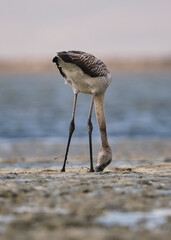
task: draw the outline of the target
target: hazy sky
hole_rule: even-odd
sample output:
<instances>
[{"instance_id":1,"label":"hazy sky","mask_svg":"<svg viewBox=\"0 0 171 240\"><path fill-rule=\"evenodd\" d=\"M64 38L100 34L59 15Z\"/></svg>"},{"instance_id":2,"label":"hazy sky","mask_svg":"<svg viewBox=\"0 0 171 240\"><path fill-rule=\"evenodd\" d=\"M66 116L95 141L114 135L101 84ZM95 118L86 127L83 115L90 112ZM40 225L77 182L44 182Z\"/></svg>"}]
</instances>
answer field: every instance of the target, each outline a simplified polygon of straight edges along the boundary
<instances>
[{"instance_id":1,"label":"hazy sky","mask_svg":"<svg viewBox=\"0 0 171 240\"><path fill-rule=\"evenodd\" d=\"M81 50L91 52L99 55L128 56L146 56L171 55L171 0L78 0L0 0L0 58L51 57L56 51L67 50Z\"/></svg>"}]
</instances>

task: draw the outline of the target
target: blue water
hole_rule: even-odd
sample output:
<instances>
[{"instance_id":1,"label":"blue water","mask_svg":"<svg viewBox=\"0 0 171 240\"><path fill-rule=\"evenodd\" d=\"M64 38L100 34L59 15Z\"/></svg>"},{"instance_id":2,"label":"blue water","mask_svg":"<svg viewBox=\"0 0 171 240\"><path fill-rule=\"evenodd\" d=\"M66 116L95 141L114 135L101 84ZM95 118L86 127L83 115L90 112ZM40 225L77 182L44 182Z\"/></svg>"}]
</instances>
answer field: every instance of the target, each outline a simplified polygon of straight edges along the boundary
<instances>
[{"instance_id":1,"label":"blue water","mask_svg":"<svg viewBox=\"0 0 171 240\"><path fill-rule=\"evenodd\" d=\"M38 138L66 138L68 135L68 126L71 118L73 99L73 93L70 85L65 85L63 79L55 72L43 72L32 74L11 74L13 73L0 74L0 140L7 139ZM113 81L106 93L105 100L106 115L108 135L111 137L128 137L132 138L139 137L171 137L171 72L138 73L128 72L118 72L113 74ZM87 137L87 118L89 110L91 95L79 94L76 112L76 128L74 136L78 138ZM98 129L94 112L93 114L93 122L94 126L93 135L99 137Z\"/></svg>"}]
</instances>

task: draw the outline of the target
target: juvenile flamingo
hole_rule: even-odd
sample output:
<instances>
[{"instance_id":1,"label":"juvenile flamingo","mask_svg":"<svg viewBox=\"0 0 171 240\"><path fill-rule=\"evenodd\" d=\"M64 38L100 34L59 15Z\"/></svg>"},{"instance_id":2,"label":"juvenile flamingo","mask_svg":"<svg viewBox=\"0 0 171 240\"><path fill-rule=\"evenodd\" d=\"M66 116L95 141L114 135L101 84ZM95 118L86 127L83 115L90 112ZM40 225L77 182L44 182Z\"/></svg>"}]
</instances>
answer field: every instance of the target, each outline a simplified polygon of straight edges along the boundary
<instances>
[{"instance_id":1,"label":"juvenile flamingo","mask_svg":"<svg viewBox=\"0 0 171 240\"><path fill-rule=\"evenodd\" d=\"M108 142L106 128L106 124L104 108L104 94L112 79L111 74L104 63L91 54L80 51L64 51L58 52L52 61L56 64L58 69L61 74L65 79L66 83L70 84L73 90L74 94L74 100L72 116L69 129L69 134L67 146L63 166L60 172L65 172L65 167L72 135L75 129L75 125L74 120L78 93L80 92L92 95L92 98L89 112L88 121L89 146L90 152L90 172L94 172L93 162L92 145L92 134L93 126L91 120L93 105L95 102L95 110L101 138L101 147L98 156L97 161L97 165L94 169L98 172L103 171L105 167L111 163L112 159L112 152Z\"/></svg>"}]
</instances>

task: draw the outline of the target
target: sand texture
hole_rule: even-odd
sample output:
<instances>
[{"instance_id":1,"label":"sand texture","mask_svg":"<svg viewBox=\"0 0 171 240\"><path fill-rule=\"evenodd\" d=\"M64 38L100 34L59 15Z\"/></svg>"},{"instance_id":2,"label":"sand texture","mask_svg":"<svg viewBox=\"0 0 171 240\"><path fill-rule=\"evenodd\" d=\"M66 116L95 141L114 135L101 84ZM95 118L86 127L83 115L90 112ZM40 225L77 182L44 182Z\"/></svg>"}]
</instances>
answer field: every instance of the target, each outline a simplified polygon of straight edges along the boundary
<instances>
[{"instance_id":1,"label":"sand texture","mask_svg":"<svg viewBox=\"0 0 171 240\"><path fill-rule=\"evenodd\" d=\"M112 147L113 151L118 155L114 157L115 162L102 173L89 173L87 162L88 158L79 147L78 155L74 152L70 155L70 159L74 164L67 165L66 173L60 173L61 166L55 166L52 164L52 158L40 158L31 156L29 157L1 158L0 179L0 239L3 240L11 239L15 240L26 239L39 239L43 240L52 239L71 239L75 240L79 239L117 239L121 240L154 239L170 240L171 232L171 175L170 140L152 142L140 142L136 144L128 140L123 142L117 143L118 149ZM62 163L62 157L60 157L54 161ZM43 165L33 165L39 162Z\"/></svg>"}]
</instances>

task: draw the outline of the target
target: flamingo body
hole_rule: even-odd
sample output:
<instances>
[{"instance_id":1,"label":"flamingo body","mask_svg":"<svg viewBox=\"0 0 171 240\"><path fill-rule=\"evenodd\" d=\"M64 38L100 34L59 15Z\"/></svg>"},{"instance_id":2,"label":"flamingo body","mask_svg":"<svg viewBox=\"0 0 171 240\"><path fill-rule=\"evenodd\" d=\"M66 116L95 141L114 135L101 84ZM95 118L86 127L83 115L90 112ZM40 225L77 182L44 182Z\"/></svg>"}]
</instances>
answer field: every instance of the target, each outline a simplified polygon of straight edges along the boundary
<instances>
[{"instance_id":1,"label":"flamingo body","mask_svg":"<svg viewBox=\"0 0 171 240\"><path fill-rule=\"evenodd\" d=\"M53 61L58 63L57 65L62 75L65 79L65 82L70 84L71 85L74 92L74 93L83 92L81 93L94 94L98 94L104 92L111 82L111 74L104 63L100 60L96 58L91 54L79 51L69 51L67 52L61 52L57 53L57 55L53 60Z\"/></svg>"},{"instance_id":2,"label":"flamingo body","mask_svg":"<svg viewBox=\"0 0 171 240\"><path fill-rule=\"evenodd\" d=\"M57 53L57 55L53 58L53 62L55 62L61 74L65 79L65 83L70 84L72 88L75 95L74 102L72 118L70 125L68 142L63 167L61 171L64 172L71 139L73 133L75 129L75 125L74 121L75 113L77 98L77 94L80 92L92 95L92 98L88 120L89 145L90 147L90 171L93 172L94 170L93 166L92 147L92 134L93 126L91 122L91 117L93 106L94 101L95 104L96 115L99 127L101 138L101 147L98 156L98 164L96 167L96 171L103 171L106 166L109 165L112 159L112 152L108 143L107 137L105 116L104 111L104 94L107 88L110 84L112 79L110 72L104 63L91 54L80 51L63 51Z\"/></svg>"}]
</instances>

